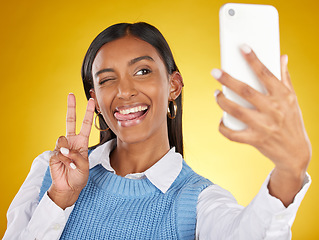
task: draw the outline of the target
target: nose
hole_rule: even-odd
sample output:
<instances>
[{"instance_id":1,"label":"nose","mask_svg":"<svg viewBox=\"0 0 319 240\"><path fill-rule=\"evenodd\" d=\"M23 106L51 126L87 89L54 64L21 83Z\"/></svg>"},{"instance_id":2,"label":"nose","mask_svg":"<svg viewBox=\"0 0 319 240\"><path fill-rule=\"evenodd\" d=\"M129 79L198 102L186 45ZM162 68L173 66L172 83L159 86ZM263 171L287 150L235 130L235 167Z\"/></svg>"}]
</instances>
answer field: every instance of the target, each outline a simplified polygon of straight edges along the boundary
<instances>
[{"instance_id":1,"label":"nose","mask_svg":"<svg viewBox=\"0 0 319 240\"><path fill-rule=\"evenodd\" d=\"M138 94L138 92L135 87L133 80L128 77L120 79L120 80L118 84L118 90L117 97L124 100L130 100L130 99Z\"/></svg>"}]
</instances>

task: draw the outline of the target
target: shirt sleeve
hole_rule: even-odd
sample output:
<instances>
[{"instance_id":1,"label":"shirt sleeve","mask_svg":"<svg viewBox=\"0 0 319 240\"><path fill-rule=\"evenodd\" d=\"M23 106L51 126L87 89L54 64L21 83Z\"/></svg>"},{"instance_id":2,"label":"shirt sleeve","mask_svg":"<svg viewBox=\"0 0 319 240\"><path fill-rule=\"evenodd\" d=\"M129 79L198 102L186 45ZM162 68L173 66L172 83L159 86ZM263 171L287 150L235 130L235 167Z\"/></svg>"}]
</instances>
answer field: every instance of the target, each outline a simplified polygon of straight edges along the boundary
<instances>
[{"instance_id":1,"label":"shirt sleeve","mask_svg":"<svg viewBox=\"0 0 319 240\"><path fill-rule=\"evenodd\" d=\"M39 194L43 179L48 166L51 152L47 151L40 155L34 160L29 173L27 177L11 204L7 212L7 229L3 238L4 240L19 239L27 240L36 239L59 239L70 214L72 212L74 205L64 210L63 210L50 199L46 192L39 203Z\"/></svg>"},{"instance_id":2,"label":"shirt sleeve","mask_svg":"<svg viewBox=\"0 0 319 240\"><path fill-rule=\"evenodd\" d=\"M249 205L246 207L239 205L231 193L217 185L212 185L201 192L198 199L197 214L196 239L213 239L257 240L259 239L274 240L282 239L283 240L291 239L291 227L295 218L298 209L311 183L311 178L307 173L302 188L295 197L293 202L286 208L280 200L270 195L267 187L270 179L270 173L262 186L259 192Z\"/></svg>"}]
</instances>

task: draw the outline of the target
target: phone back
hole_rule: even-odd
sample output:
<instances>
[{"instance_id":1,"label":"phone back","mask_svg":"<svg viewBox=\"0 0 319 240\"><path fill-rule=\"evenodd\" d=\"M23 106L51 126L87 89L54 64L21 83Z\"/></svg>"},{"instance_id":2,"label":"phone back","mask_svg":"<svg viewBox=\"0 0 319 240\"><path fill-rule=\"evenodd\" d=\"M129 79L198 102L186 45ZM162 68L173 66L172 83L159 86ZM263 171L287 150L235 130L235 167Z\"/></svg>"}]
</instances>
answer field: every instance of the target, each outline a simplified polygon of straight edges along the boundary
<instances>
[{"instance_id":1,"label":"phone back","mask_svg":"<svg viewBox=\"0 0 319 240\"><path fill-rule=\"evenodd\" d=\"M251 47L264 65L279 79L281 78L280 61L279 23L278 11L273 6L267 5L243 4L229 3L222 6L219 13L220 25L220 30L221 64L222 69L233 77L251 86L255 89L266 94L266 91L261 83L241 54L240 47L243 43ZM225 112L224 111L223 122L228 128L235 130L242 130L246 128L245 124ZM223 86L223 92L227 98L243 106L252 108L252 105L227 88Z\"/></svg>"}]
</instances>

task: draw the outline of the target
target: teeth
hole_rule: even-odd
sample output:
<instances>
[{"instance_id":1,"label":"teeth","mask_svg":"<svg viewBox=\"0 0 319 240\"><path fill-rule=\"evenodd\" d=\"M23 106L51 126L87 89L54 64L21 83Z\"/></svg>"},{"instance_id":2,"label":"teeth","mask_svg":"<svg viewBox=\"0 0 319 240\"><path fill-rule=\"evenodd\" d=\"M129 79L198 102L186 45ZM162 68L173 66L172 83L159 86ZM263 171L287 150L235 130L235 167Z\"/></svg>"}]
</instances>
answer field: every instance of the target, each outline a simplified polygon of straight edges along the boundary
<instances>
[{"instance_id":1,"label":"teeth","mask_svg":"<svg viewBox=\"0 0 319 240\"><path fill-rule=\"evenodd\" d=\"M122 110L118 111L121 113L119 114L123 114L136 113L137 112L146 110L148 107L146 106L138 106L136 107L135 107L127 109Z\"/></svg>"}]
</instances>

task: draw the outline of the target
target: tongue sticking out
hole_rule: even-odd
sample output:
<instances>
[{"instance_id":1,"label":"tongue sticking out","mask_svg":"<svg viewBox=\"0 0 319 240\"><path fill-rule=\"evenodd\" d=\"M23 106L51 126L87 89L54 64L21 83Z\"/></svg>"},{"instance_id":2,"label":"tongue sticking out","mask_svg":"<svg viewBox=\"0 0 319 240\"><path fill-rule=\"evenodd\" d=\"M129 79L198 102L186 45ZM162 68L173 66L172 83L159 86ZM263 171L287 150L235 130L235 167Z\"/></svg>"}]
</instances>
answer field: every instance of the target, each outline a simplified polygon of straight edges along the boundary
<instances>
[{"instance_id":1,"label":"tongue sticking out","mask_svg":"<svg viewBox=\"0 0 319 240\"><path fill-rule=\"evenodd\" d=\"M114 113L114 116L118 119L116 120L122 121L126 121L135 119L141 116L146 112L144 111L140 111L138 112L126 114L121 114L118 112Z\"/></svg>"}]
</instances>

